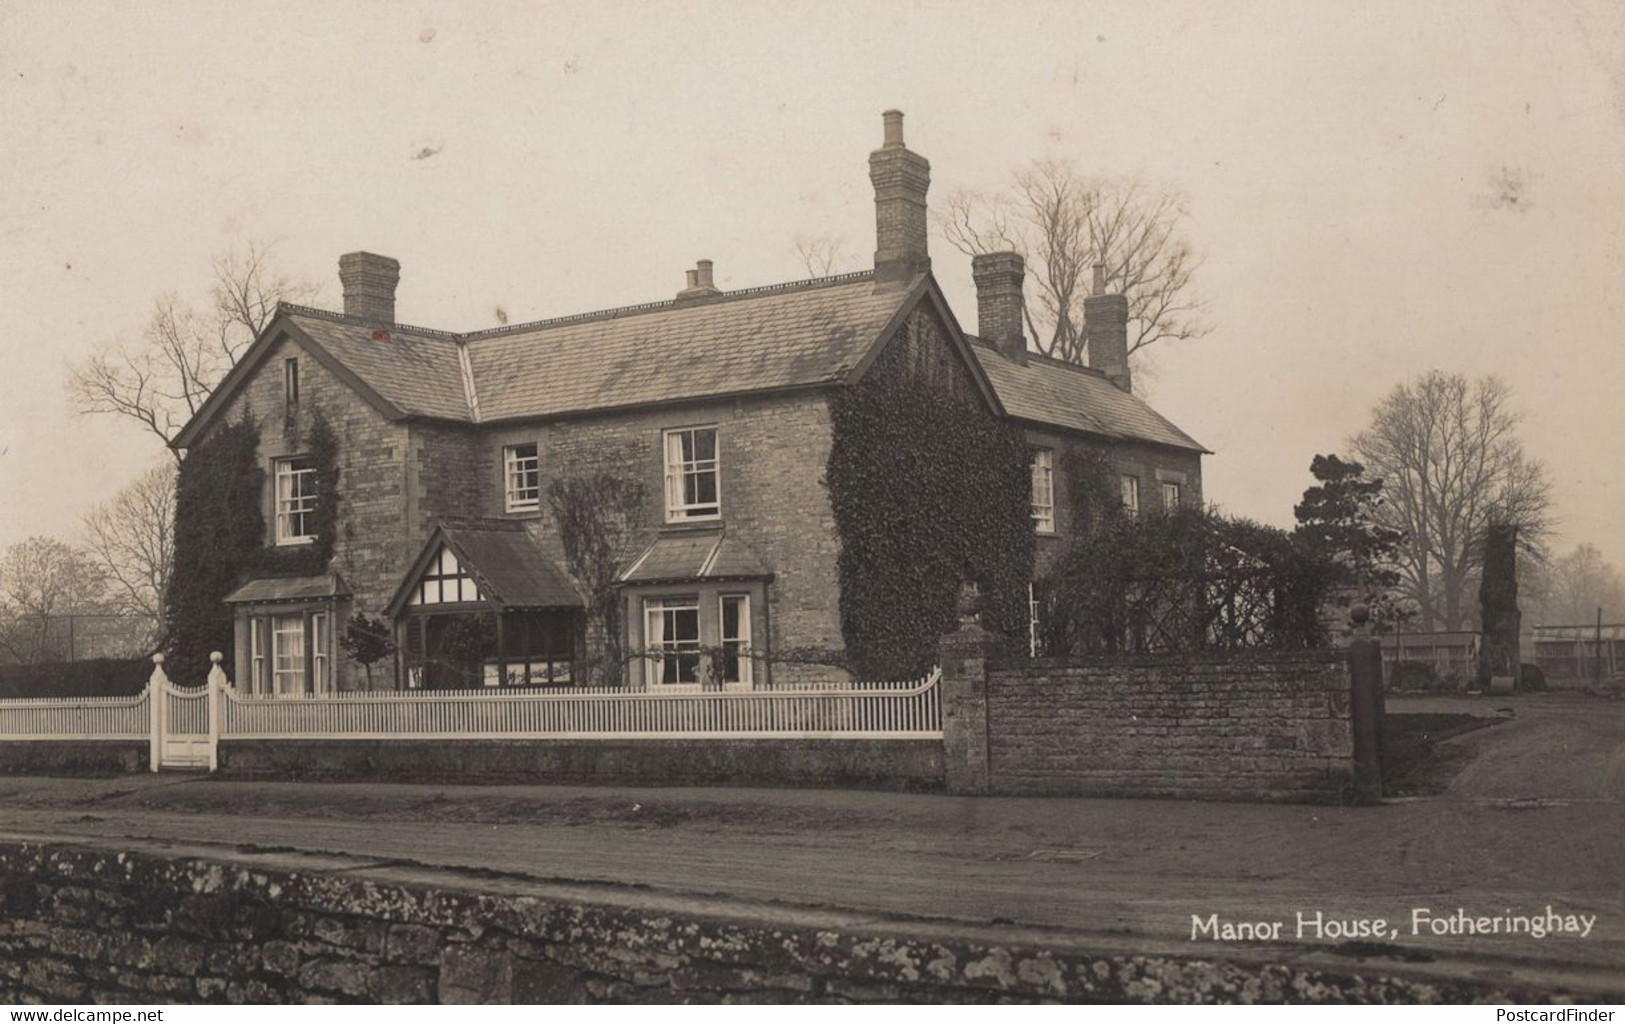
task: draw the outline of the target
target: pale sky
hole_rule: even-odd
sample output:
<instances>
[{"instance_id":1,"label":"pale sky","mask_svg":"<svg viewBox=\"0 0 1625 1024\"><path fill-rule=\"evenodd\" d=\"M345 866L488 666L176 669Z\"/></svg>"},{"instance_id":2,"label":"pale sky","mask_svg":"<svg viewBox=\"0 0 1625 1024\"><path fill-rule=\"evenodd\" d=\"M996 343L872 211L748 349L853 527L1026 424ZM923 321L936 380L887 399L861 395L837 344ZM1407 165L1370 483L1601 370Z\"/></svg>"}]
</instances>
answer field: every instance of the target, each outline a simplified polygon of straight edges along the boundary
<instances>
[{"instance_id":1,"label":"pale sky","mask_svg":"<svg viewBox=\"0 0 1625 1024\"><path fill-rule=\"evenodd\" d=\"M1197 281L1217 328L1206 339L1157 352L1153 404L1216 453L1204 462L1205 495L1228 511L1287 526L1316 451L1341 451L1385 391L1427 369L1502 374L1514 384L1528 449L1551 468L1562 549L1589 540L1625 568L1625 6L1597 3L731 3L83 3L6 0L0 25L0 547L39 532L72 539L83 512L133 478L162 449L127 421L75 417L63 389L65 366L144 326L160 291L205 299L211 255L251 238L275 240L281 270L323 284L322 306L338 307L337 256L361 248L400 259L399 319L459 331L491 326L500 305L514 322L672 297L697 258L715 259L720 286L737 288L805 277L792 239L829 230L847 241L837 270L864 269L875 245L867 153L881 142L881 110L904 109L908 146L931 160L936 206L957 187L993 188L1033 157L1073 158L1088 173L1138 176L1189 196L1188 237L1206 261ZM967 330L976 320L967 259L933 236L934 266Z\"/></svg>"}]
</instances>

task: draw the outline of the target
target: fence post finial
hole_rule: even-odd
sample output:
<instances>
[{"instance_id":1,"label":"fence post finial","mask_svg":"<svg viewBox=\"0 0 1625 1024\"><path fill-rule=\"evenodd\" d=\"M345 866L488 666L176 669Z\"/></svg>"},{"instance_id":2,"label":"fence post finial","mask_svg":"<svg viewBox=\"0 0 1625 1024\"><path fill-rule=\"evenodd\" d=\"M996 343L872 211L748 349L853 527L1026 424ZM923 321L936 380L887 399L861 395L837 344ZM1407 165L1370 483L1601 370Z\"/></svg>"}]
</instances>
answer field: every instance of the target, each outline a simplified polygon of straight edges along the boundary
<instances>
[{"instance_id":1,"label":"fence post finial","mask_svg":"<svg viewBox=\"0 0 1625 1024\"><path fill-rule=\"evenodd\" d=\"M222 668L223 654L218 651L210 652L211 668L208 675L208 681L211 687L219 688L230 684Z\"/></svg>"},{"instance_id":2,"label":"fence post finial","mask_svg":"<svg viewBox=\"0 0 1625 1024\"><path fill-rule=\"evenodd\" d=\"M163 668L165 661L165 655L161 652L152 654L152 660L154 665L154 669L149 681L155 686L161 683L169 683L168 677Z\"/></svg>"}]
</instances>

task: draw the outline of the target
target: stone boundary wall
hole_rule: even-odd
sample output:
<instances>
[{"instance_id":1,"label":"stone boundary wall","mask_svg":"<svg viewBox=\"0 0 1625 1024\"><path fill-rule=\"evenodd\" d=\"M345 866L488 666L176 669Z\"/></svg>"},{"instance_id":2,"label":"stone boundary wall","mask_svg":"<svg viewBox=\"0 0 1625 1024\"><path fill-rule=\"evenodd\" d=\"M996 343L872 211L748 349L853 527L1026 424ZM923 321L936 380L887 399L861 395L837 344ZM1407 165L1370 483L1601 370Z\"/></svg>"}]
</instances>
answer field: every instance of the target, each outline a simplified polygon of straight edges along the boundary
<instances>
[{"instance_id":1,"label":"stone boundary wall","mask_svg":"<svg viewBox=\"0 0 1625 1024\"><path fill-rule=\"evenodd\" d=\"M1289 958L1259 950L1212 961L1118 946L1082 948L1042 933L992 929L974 933L930 921L888 922L866 915L666 899L644 893L471 877L344 858L242 853L227 859L136 844L124 850L2 839L0 851L0 1003L411 1003L993 1001L1495 1003L1546 1001L1555 997L1498 981L1423 974L1398 965L1357 964L1299 950Z\"/></svg>"},{"instance_id":2,"label":"stone boundary wall","mask_svg":"<svg viewBox=\"0 0 1625 1024\"><path fill-rule=\"evenodd\" d=\"M219 774L232 777L290 780L527 784L578 783L661 785L778 785L940 790L943 783L943 746L936 740L758 740L656 740L222 740L219 745Z\"/></svg>"},{"instance_id":3,"label":"stone boundary wall","mask_svg":"<svg viewBox=\"0 0 1625 1024\"><path fill-rule=\"evenodd\" d=\"M1342 651L1210 653L1198 656L1058 659L1023 659L998 666L991 662L991 637L969 616L941 643L946 788L955 793L1044 794L1309 802L1372 802L1381 795L1378 752L1365 724L1356 724L1354 661ZM1380 721L1380 705L1360 721ZM1364 761L1356 772L1357 731ZM1380 687L1380 677L1363 685Z\"/></svg>"},{"instance_id":4,"label":"stone boundary wall","mask_svg":"<svg viewBox=\"0 0 1625 1024\"><path fill-rule=\"evenodd\" d=\"M1193 659L1045 660L990 671L987 686L990 790L1000 792L1339 802L1353 798L1354 754L1351 684L1342 652L1316 652Z\"/></svg>"},{"instance_id":5,"label":"stone boundary wall","mask_svg":"<svg viewBox=\"0 0 1625 1024\"><path fill-rule=\"evenodd\" d=\"M79 776L106 776L149 771L150 742L146 740L41 740L37 741L0 741L0 775L9 774L66 775Z\"/></svg>"}]
</instances>

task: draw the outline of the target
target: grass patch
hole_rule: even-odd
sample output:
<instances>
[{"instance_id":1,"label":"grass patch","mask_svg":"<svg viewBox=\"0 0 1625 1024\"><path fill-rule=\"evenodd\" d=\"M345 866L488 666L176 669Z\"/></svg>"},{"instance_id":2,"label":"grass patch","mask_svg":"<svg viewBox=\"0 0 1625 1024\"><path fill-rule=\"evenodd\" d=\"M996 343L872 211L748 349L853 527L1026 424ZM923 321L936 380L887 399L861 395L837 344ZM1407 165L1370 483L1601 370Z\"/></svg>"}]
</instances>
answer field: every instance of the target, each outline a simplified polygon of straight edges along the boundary
<instances>
[{"instance_id":1,"label":"grass patch","mask_svg":"<svg viewBox=\"0 0 1625 1024\"><path fill-rule=\"evenodd\" d=\"M1436 713L1386 714L1383 729L1383 790L1385 796L1427 796L1441 793L1474 756L1474 752L1461 744L1446 744L1442 741L1500 723L1501 719L1462 714Z\"/></svg>"}]
</instances>

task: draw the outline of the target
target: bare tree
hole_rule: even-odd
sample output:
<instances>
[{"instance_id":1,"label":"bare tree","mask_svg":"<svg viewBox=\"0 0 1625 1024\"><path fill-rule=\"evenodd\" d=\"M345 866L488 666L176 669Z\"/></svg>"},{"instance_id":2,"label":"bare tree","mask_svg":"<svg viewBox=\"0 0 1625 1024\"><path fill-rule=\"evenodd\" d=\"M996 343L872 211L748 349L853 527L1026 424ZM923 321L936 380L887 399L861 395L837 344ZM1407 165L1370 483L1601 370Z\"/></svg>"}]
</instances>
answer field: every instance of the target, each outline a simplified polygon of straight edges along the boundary
<instances>
[{"instance_id":1,"label":"bare tree","mask_svg":"<svg viewBox=\"0 0 1625 1024\"><path fill-rule=\"evenodd\" d=\"M1568 554L1554 559L1545 567L1533 596L1534 622L1544 625L1584 625L1593 623L1599 608L1606 621L1615 622L1625 619L1625 579L1594 544L1586 543L1578 546Z\"/></svg>"},{"instance_id":2,"label":"bare tree","mask_svg":"<svg viewBox=\"0 0 1625 1024\"><path fill-rule=\"evenodd\" d=\"M175 465L166 460L145 471L111 500L92 509L85 517L83 531L88 552L106 577L111 592L109 602L119 612L152 622L152 634L145 645L150 647L164 618L164 605L174 552Z\"/></svg>"},{"instance_id":3,"label":"bare tree","mask_svg":"<svg viewBox=\"0 0 1625 1024\"><path fill-rule=\"evenodd\" d=\"M798 256L802 261L809 276L814 278L828 276L840 258L845 244L845 239L830 232L824 232L817 235L798 235L794 241Z\"/></svg>"},{"instance_id":4,"label":"bare tree","mask_svg":"<svg viewBox=\"0 0 1625 1024\"><path fill-rule=\"evenodd\" d=\"M34 536L10 546L0 560L0 646L14 659L27 664L62 657L53 628L53 621L72 613L99 610L106 591L103 572L85 552L53 538Z\"/></svg>"},{"instance_id":5,"label":"bare tree","mask_svg":"<svg viewBox=\"0 0 1625 1024\"><path fill-rule=\"evenodd\" d=\"M151 319L139 339L120 339L70 371L67 391L82 414L107 413L131 418L167 445L196 411L274 315L279 300L308 301L316 292L316 286L293 281L272 269L270 245L251 241L243 248L215 256L210 306L201 312L171 292L157 298Z\"/></svg>"},{"instance_id":6,"label":"bare tree","mask_svg":"<svg viewBox=\"0 0 1625 1024\"><path fill-rule=\"evenodd\" d=\"M1086 362L1083 303L1091 293L1094 264L1104 265L1106 293L1126 295L1129 305L1129 354L1160 342L1198 339L1211 330L1191 282L1200 262L1180 232L1187 214L1181 197L1134 182L1087 178L1069 163L1038 160L1015 173L1011 190L993 195L963 189L951 195L939 222L949 243L968 255L1014 250L1025 258L1031 283L1026 302L1027 332L1040 353L1073 362Z\"/></svg>"},{"instance_id":7,"label":"bare tree","mask_svg":"<svg viewBox=\"0 0 1625 1024\"><path fill-rule=\"evenodd\" d=\"M1384 485L1385 502L1377 509L1381 525L1404 533L1399 550L1404 589L1417 605L1425 628L1459 630L1471 625L1473 582L1481 568L1485 533L1492 521L1517 526L1520 547L1539 558L1548 526L1549 483L1543 464L1526 456L1516 431L1521 417L1511 408L1509 386L1493 375L1471 381L1464 375L1432 371L1397 387L1374 409L1370 426L1350 440L1354 450Z\"/></svg>"}]
</instances>

